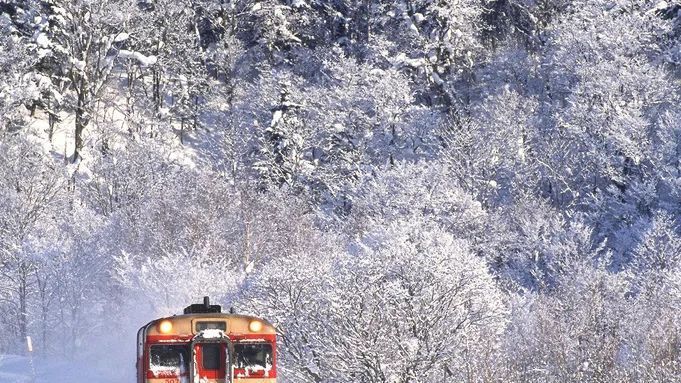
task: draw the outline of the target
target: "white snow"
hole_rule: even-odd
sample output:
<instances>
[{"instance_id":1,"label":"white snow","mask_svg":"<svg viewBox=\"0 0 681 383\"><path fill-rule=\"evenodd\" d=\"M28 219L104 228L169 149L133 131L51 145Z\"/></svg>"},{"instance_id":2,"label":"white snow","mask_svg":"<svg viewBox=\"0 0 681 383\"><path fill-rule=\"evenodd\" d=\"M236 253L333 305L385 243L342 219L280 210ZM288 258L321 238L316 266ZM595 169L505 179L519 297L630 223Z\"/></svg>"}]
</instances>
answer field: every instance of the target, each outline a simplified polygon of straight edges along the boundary
<instances>
[{"instance_id":1,"label":"white snow","mask_svg":"<svg viewBox=\"0 0 681 383\"><path fill-rule=\"evenodd\" d=\"M202 331L197 335L205 339L216 339L225 338L225 332L219 329L207 329Z\"/></svg>"},{"instance_id":2,"label":"white snow","mask_svg":"<svg viewBox=\"0 0 681 383\"><path fill-rule=\"evenodd\" d=\"M270 127L275 127L279 122L283 116L283 111L281 110L277 110L275 111L274 111L270 125Z\"/></svg>"},{"instance_id":3,"label":"white snow","mask_svg":"<svg viewBox=\"0 0 681 383\"><path fill-rule=\"evenodd\" d=\"M392 59L393 63L396 67L408 66L416 69L417 68L421 67L427 63L425 58L416 58L414 59L407 57L405 53L401 53Z\"/></svg>"},{"instance_id":4,"label":"white snow","mask_svg":"<svg viewBox=\"0 0 681 383\"><path fill-rule=\"evenodd\" d=\"M419 33L418 29L414 23L409 20L408 23L408 28L410 31L410 32L418 34Z\"/></svg>"},{"instance_id":5,"label":"white snow","mask_svg":"<svg viewBox=\"0 0 681 383\"><path fill-rule=\"evenodd\" d=\"M101 383L117 383L129 381L134 381L134 359L132 368L128 365L123 366L116 364L105 366L100 366L96 363L92 363L80 360L70 362L44 359L37 357L32 361L28 356L12 355L0 355L0 383L85 383L95 381Z\"/></svg>"},{"instance_id":6,"label":"white snow","mask_svg":"<svg viewBox=\"0 0 681 383\"><path fill-rule=\"evenodd\" d=\"M157 57L152 55L151 56L147 56L139 52L126 50L120 50L117 55L122 58L128 58L136 60L142 66L149 66L154 65L157 61Z\"/></svg>"},{"instance_id":7,"label":"white snow","mask_svg":"<svg viewBox=\"0 0 681 383\"><path fill-rule=\"evenodd\" d=\"M47 35L46 34L41 32L41 33L38 34L36 38L36 42L40 48L45 48L49 47L50 43L50 41Z\"/></svg>"},{"instance_id":8,"label":"white snow","mask_svg":"<svg viewBox=\"0 0 681 383\"><path fill-rule=\"evenodd\" d=\"M655 6L653 10L663 10L670 6L669 5L668 2L663 0L664 1L661 1Z\"/></svg>"},{"instance_id":9,"label":"white snow","mask_svg":"<svg viewBox=\"0 0 681 383\"><path fill-rule=\"evenodd\" d=\"M255 265L255 261L251 261L246 267L245 269L245 273L250 274L254 269Z\"/></svg>"},{"instance_id":10,"label":"white snow","mask_svg":"<svg viewBox=\"0 0 681 383\"><path fill-rule=\"evenodd\" d=\"M256 373L263 372L265 377L269 377L269 374L272 368L272 365L268 363L266 367L260 366L258 365L248 366L244 368L244 372L242 373L237 374L236 377L241 378L248 377L252 374Z\"/></svg>"},{"instance_id":11,"label":"white snow","mask_svg":"<svg viewBox=\"0 0 681 383\"><path fill-rule=\"evenodd\" d=\"M80 71L84 70L86 66L86 64L84 61L73 58L71 61L71 62L74 66L76 68Z\"/></svg>"},{"instance_id":12,"label":"white snow","mask_svg":"<svg viewBox=\"0 0 681 383\"><path fill-rule=\"evenodd\" d=\"M436 72L432 72L431 74L431 78L434 83L438 85L442 85L444 82L441 78Z\"/></svg>"},{"instance_id":13,"label":"white snow","mask_svg":"<svg viewBox=\"0 0 681 383\"><path fill-rule=\"evenodd\" d=\"M129 38L129 34L125 33L119 33L114 39L113 41L116 42L121 42L126 40Z\"/></svg>"},{"instance_id":14,"label":"white snow","mask_svg":"<svg viewBox=\"0 0 681 383\"><path fill-rule=\"evenodd\" d=\"M291 2L291 6L294 8L303 8L308 6L306 2L303 0L292 0Z\"/></svg>"}]
</instances>

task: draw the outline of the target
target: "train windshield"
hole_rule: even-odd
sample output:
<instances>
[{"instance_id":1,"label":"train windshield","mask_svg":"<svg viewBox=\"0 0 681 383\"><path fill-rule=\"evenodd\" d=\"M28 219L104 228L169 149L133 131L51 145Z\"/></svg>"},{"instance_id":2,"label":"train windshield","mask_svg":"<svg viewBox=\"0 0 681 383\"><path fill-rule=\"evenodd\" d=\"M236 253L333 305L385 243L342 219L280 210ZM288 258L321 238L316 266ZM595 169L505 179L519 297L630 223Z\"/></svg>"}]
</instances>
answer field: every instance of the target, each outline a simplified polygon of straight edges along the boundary
<instances>
[{"instance_id":1,"label":"train windshield","mask_svg":"<svg viewBox=\"0 0 681 383\"><path fill-rule=\"evenodd\" d=\"M236 356L235 368L240 369L245 369L257 371L258 370L270 370L272 367L272 346L267 343L238 343L234 345L234 349Z\"/></svg>"},{"instance_id":2,"label":"train windshield","mask_svg":"<svg viewBox=\"0 0 681 383\"><path fill-rule=\"evenodd\" d=\"M179 375L188 371L188 347L181 345L152 345L150 348L150 370L157 372L167 372Z\"/></svg>"}]
</instances>

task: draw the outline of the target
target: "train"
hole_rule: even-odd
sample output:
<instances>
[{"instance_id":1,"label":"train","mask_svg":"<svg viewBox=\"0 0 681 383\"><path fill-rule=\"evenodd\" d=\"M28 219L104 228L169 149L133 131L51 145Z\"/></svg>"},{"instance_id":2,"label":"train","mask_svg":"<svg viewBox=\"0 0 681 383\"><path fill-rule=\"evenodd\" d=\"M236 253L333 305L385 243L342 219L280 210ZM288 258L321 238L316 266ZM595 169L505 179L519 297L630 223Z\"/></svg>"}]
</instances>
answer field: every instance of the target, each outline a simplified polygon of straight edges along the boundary
<instances>
[{"instance_id":1,"label":"train","mask_svg":"<svg viewBox=\"0 0 681 383\"><path fill-rule=\"evenodd\" d=\"M221 306L211 304L209 297L204 297L203 304L192 304L184 309L183 314L153 320L140 328L137 334L137 359L136 366L138 383L276 383L277 378L276 331L272 324L262 318L232 313L223 313Z\"/></svg>"}]
</instances>

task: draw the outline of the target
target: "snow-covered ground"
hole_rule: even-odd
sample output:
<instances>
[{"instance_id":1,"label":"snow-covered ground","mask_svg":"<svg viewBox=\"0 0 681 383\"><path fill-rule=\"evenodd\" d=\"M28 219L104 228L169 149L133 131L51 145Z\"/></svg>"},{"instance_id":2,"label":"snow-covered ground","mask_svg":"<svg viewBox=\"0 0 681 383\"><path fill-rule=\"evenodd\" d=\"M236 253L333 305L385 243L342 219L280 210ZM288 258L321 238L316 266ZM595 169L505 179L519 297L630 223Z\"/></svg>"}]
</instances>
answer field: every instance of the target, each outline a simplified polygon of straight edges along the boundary
<instances>
[{"instance_id":1,"label":"snow-covered ground","mask_svg":"<svg viewBox=\"0 0 681 383\"><path fill-rule=\"evenodd\" d=\"M113 383L130 382L134 380L134 360L123 366L105 362L89 363L81 360L67 361L48 360L37 358L31 363L30 357L14 355L0 355L0 383L77 383L86 382Z\"/></svg>"}]
</instances>

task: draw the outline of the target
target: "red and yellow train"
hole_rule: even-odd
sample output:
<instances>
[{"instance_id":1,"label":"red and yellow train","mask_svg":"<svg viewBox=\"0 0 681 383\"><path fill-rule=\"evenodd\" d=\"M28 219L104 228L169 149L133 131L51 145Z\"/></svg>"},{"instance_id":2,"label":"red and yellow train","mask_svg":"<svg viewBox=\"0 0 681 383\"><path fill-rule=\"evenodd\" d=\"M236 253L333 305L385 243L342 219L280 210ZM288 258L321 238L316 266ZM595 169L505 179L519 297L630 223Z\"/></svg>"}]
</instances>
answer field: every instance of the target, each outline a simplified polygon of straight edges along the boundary
<instances>
[{"instance_id":1,"label":"red and yellow train","mask_svg":"<svg viewBox=\"0 0 681 383\"><path fill-rule=\"evenodd\" d=\"M150 322L138 330L137 341L137 383L275 383L277 375L276 360L276 334L273 325L260 318L241 315L222 313L220 305L211 305L208 297L204 297L204 303L191 305L184 309L184 314L158 319Z\"/></svg>"}]
</instances>

